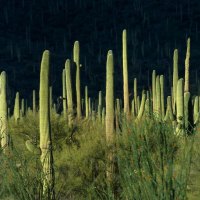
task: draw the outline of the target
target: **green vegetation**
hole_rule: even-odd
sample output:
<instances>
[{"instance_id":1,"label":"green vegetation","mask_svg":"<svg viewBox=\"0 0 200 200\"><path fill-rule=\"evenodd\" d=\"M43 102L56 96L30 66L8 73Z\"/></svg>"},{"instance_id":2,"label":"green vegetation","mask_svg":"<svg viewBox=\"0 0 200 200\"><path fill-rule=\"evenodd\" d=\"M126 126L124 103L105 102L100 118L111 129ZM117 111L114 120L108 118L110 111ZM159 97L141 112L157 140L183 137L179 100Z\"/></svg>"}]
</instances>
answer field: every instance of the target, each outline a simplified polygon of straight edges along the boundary
<instances>
[{"instance_id":1,"label":"green vegetation","mask_svg":"<svg viewBox=\"0 0 200 200\"><path fill-rule=\"evenodd\" d=\"M40 70L39 108L37 111L36 96L36 90L33 91L32 109L25 107L25 100L21 98L21 117L20 113L20 97L18 91L16 95L13 116L7 117L6 80L6 73L2 72L0 78L0 99L1 135L0 164L0 199L38 200L43 199L49 200L66 199L129 199L142 200L151 199L155 200L166 199L195 199L195 194L198 198L198 185L194 176L198 176L198 164L199 156L197 148L199 144L198 124L199 120L199 96L191 98L189 88L189 74L190 40L188 38L185 66L186 79L178 78L177 50L174 51L174 70L171 95L167 96L167 102L165 98L166 92L164 85L164 76L157 74L155 69L152 74L152 89L139 91L136 77L134 81L132 107L129 104L127 56L126 31L124 29L122 37L124 96L115 100L114 91L115 86L114 75L115 67L113 50L109 50L107 54L106 71L106 81L105 102L103 96L103 92L99 91L98 97L89 97L88 86L81 92L79 49L79 44L76 40L74 47L74 60L71 64L68 58L61 76L63 100L63 114L58 114L56 106L52 98L52 86L50 86L50 53L47 49L43 52ZM85 91L85 99L81 100L81 96ZM73 73L75 64L76 73ZM122 108L122 99L124 100Z\"/></svg>"}]
</instances>

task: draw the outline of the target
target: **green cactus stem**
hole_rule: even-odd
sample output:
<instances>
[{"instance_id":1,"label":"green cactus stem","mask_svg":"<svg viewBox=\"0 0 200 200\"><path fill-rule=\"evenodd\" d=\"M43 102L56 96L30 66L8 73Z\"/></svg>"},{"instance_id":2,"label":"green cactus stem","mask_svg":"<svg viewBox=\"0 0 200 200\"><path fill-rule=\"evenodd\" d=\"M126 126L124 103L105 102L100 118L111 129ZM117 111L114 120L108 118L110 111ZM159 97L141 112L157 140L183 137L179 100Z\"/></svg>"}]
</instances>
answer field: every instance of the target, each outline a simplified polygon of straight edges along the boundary
<instances>
[{"instance_id":1,"label":"green cactus stem","mask_svg":"<svg viewBox=\"0 0 200 200\"><path fill-rule=\"evenodd\" d=\"M66 84L67 96L67 100L68 116L68 123L69 127L72 127L73 125L73 119L74 115L73 106L72 92L71 77L70 62L70 61L68 58L65 63L65 67L66 79Z\"/></svg>"},{"instance_id":2,"label":"green cactus stem","mask_svg":"<svg viewBox=\"0 0 200 200\"><path fill-rule=\"evenodd\" d=\"M183 78L182 78L178 80L177 87L177 95L176 99L177 105L177 121L176 134L179 135L183 135L184 133L184 102L183 85Z\"/></svg>"},{"instance_id":3,"label":"green cactus stem","mask_svg":"<svg viewBox=\"0 0 200 200\"><path fill-rule=\"evenodd\" d=\"M8 125L8 121L7 109L7 78L6 73L4 70L0 75L0 125L1 127L0 132L0 136L1 148L2 148L4 153L6 153L8 152L9 144Z\"/></svg>"},{"instance_id":4,"label":"green cactus stem","mask_svg":"<svg viewBox=\"0 0 200 200\"><path fill-rule=\"evenodd\" d=\"M74 57L74 61L76 65L76 89L77 105L77 118L80 119L81 119L82 115L81 110L81 99L80 84L80 60L79 62L80 58L79 59L80 55L80 51L79 42L77 41L75 41L74 46L73 53Z\"/></svg>"},{"instance_id":5,"label":"green cactus stem","mask_svg":"<svg viewBox=\"0 0 200 200\"><path fill-rule=\"evenodd\" d=\"M114 141L114 80L113 75L114 71L113 60L113 54L111 50L109 50L107 55L106 72L106 141L109 148L108 152L107 153L107 161L106 174L109 185L113 180L113 166L114 168L113 158L112 145Z\"/></svg>"},{"instance_id":6,"label":"green cactus stem","mask_svg":"<svg viewBox=\"0 0 200 200\"><path fill-rule=\"evenodd\" d=\"M16 123L19 121L20 117L20 105L19 92L17 92L16 95L15 99L14 112L14 118Z\"/></svg>"},{"instance_id":7,"label":"green cactus stem","mask_svg":"<svg viewBox=\"0 0 200 200\"><path fill-rule=\"evenodd\" d=\"M124 100L124 112L126 115L127 117L129 114L129 96L128 79L128 72L127 55L127 35L126 30L123 30L122 38L123 54L122 53L123 61L123 84Z\"/></svg>"},{"instance_id":8,"label":"green cactus stem","mask_svg":"<svg viewBox=\"0 0 200 200\"><path fill-rule=\"evenodd\" d=\"M190 38L188 38L187 41L187 48L185 62L185 79L184 92L189 92L189 71L190 57Z\"/></svg>"},{"instance_id":9,"label":"green cactus stem","mask_svg":"<svg viewBox=\"0 0 200 200\"><path fill-rule=\"evenodd\" d=\"M67 99L66 91L67 93L66 86L66 76L65 69L63 69L62 74L62 92L63 102L62 100L63 104L63 115L66 120L67 118L67 101L66 97Z\"/></svg>"},{"instance_id":10,"label":"green cactus stem","mask_svg":"<svg viewBox=\"0 0 200 200\"><path fill-rule=\"evenodd\" d=\"M41 157L41 161L43 169L43 194L45 198L50 199L55 199L54 188L54 175L53 164L52 143L51 136L50 119L50 115L49 94L49 51L45 50L43 53L41 64L40 75L40 80L39 101L39 119L40 119L39 123L40 133L40 141Z\"/></svg>"},{"instance_id":11,"label":"green cactus stem","mask_svg":"<svg viewBox=\"0 0 200 200\"><path fill-rule=\"evenodd\" d=\"M173 61L173 97L172 95L173 99L172 97L173 103L173 113L176 114L176 96L177 90L178 74L178 50L176 49L174 50Z\"/></svg>"}]
</instances>

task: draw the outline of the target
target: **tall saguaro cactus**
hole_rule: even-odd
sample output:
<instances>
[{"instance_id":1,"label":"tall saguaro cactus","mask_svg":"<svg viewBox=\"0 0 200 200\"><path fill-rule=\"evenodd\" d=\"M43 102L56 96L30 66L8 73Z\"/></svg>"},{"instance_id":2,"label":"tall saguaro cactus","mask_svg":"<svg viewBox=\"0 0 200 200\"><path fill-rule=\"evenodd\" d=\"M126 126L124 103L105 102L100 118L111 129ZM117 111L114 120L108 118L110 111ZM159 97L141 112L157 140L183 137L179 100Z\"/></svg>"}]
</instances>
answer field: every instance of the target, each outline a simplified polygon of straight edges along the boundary
<instances>
[{"instance_id":1,"label":"tall saguaro cactus","mask_svg":"<svg viewBox=\"0 0 200 200\"><path fill-rule=\"evenodd\" d=\"M73 103L72 92L71 77L70 62L69 58L68 60L67 58L65 65L66 81L67 98L68 116L68 123L69 127L72 127L73 123Z\"/></svg>"},{"instance_id":2,"label":"tall saguaro cactus","mask_svg":"<svg viewBox=\"0 0 200 200\"><path fill-rule=\"evenodd\" d=\"M5 154L7 151L9 143L8 130L8 123L7 106L7 100L6 83L6 73L7 72L3 71L0 76L0 124L1 128L0 130L1 146Z\"/></svg>"},{"instance_id":3,"label":"tall saguaro cactus","mask_svg":"<svg viewBox=\"0 0 200 200\"><path fill-rule=\"evenodd\" d=\"M49 90L49 51L45 50L43 53L40 72L40 81L39 102L39 107L40 123L39 121L40 129L40 141L41 157L41 161L43 168L43 194L46 198L51 199L55 199L54 188L54 175L53 164L52 143L51 134L50 121Z\"/></svg>"},{"instance_id":4,"label":"tall saguaro cactus","mask_svg":"<svg viewBox=\"0 0 200 200\"><path fill-rule=\"evenodd\" d=\"M82 115L81 110L81 99L80 84L80 60L79 62L80 58L79 59L80 55L80 51L79 42L77 41L75 41L74 46L73 53L74 57L74 61L76 65L76 90L77 106L77 118L80 119Z\"/></svg>"},{"instance_id":5,"label":"tall saguaro cactus","mask_svg":"<svg viewBox=\"0 0 200 200\"><path fill-rule=\"evenodd\" d=\"M109 50L107 55L106 72L106 141L108 145L108 146L112 146L112 145L114 138L114 81L113 74L114 70L113 61L113 54L111 50ZM107 178L109 183L111 183L113 178L113 155L112 151L109 151L107 155L108 155L107 173L106 172Z\"/></svg>"},{"instance_id":6,"label":"tall saguaro cactus","mask_svg":"<svg viewBox=\"0 0 200 200\"><path fill-rule=\"evenodd\" d=\"M66 120L67 118L67 107L66 96L67 98L66 93L66 76L65 69L63 69L62 76L62 84L63 92L62 90L63 102L63 115Z\"/></svg>"},{"instance_id":7,"label":"tall saguaro cactus","mask_svg":"<svg viewBox=\"0 0 200 200\"><path fill-rule=\"evenodd\" d=\"M123 58L123 83L124 99L124 113L127 115L129 115L129 96L128 79L128 73L127 56L127 37L126 30L123 30L122 40L123 52L123 56L122 54Z\"/></svg>"},{"instance_id":8,"label":"tall saguaro cactus","mask_svg":"<svg viewBox=\"0 0 200 200\"><path fill-rule=\"evenodd\" d=\"M173 63L173 100L172 98L173 102L173 113L175 114L176 96L177 90L178 74L178 50L176 49L174 50Z\"/></svg>"},{"instance_id":9,"label":"tall saguaro cactus","mask_svg":"<svg viewBox=\"0 0 200 200\"><path fill-rule=\"evenodd\" d=\"M188 38L187 43L187 48L185 62L185 79L184 92L189 92L189 67L190 53L190 38Z\"/></svg>"},{"instance_id":10,"label":"tall saguaro cactus","mask_svg":"<svg viewBox=\"0 0 200 200\"><path fill-rule=\"evenodd\" d=\"M19 92L17 92L16 95L15 99L14 112L14 118L16 122L18 122L20 118L20 105Z\"/></svg>"},{"instance_id":11,"label":"tall saguaro cactus","mask_svg":"<svg viewBox=\"0 0 200 200\"><path fill-rule=\"evenodd\" d=\"M177 125L176 132L179 136L179 134L183 134L185 126L184 128L184 100L183 83L183 78L182 78L178 80L177 87L177 95L176 99L177 105L177 122L178 124Z\"/></svg>"},{"instance_id":12,"label":"tall saguaro cactus","mask_svg":"<svg viewBox=\"0 0 200 200\"><path fill-rule=\"evenodd\" d=\"M34 89L33 91L33 100L32 105L33 113L35 116L36 112L36 93Z\"/></svg>"}]
</instances>

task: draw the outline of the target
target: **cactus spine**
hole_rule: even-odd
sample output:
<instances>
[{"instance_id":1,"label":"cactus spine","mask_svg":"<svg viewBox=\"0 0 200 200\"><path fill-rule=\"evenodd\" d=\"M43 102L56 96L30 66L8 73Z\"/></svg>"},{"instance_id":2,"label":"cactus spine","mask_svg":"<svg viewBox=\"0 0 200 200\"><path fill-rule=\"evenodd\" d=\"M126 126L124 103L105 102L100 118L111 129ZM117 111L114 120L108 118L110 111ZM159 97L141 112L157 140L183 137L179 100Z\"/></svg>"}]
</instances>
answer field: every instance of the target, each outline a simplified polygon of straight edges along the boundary
<instances>
[{"instance_id":1,"label":"cactus spine","mask_svg":"<svg viewBox=\"0 0 200 200\"><path fill-rule=\"evenodd\" d=\"M70 62L70 61L71 60L67 59L65 64L66 80L66 85L67 95L67 99L68 115L68 123L69 127L72 127L73 123L73 105L72 92L71 77Z\"/></svg>"},{"instance_id":2,"label":"cactus spine","mask_svg":"<svg viewBox=\"0 0 200 200\"><path fill-rule=\"evenodd\" d=\"M49 51L45 50L43 53L40 72L40 82L39 101L39 105L40 123L39 121L40 129L40 141L41 157L41 161L43 168L43 194L46 198L51 199L55 199L54 192L54 176L53 163L52 144L51 135L50 120L50 116L49 95Z\"/></svg>"},{"instance_id":3,"label":"cactus spine","mask_svg":"<svg viewBox=\"0 0 200 200\"><path fill-rule=\"evenodd\" d=\"M73 53L74 57L74 61L76 65L76 89L77 105L77 118L80 119L82 115L81 110L81 100L80 85L80 61L79 63L80 51L79 43L77 40L74 44L74 48L73 52L74 54Z\"/></svg>"},{"instance_id":4,"label":"cactus spine","mask_svg":"<svg viewBox=\"0 0 200 200\"><path fill-rule=\"evenodd\" d=\"M129 115L129 96L128 79L128 73L127 56L127 35L126 30L123 30L122 40L123 46L123 56L122 54L123 58L123 83L124 99L124 113L127 115Z\"/></svg>"},{"instance_id":5,"label":"cactus spine","mask_svg":"<svg viewBox=\"0 0 200 200\"><path fill-rule=\"evenodd\" d=\"M8 125L7 104L7 93L6 84L7 80L6 73L7 72L3 71L0 76L0 121L1 127L0 132L1 146L3 150L4 153L6 153L8 149L9 142L8 129Z\"/></svg>"}]
</instances>

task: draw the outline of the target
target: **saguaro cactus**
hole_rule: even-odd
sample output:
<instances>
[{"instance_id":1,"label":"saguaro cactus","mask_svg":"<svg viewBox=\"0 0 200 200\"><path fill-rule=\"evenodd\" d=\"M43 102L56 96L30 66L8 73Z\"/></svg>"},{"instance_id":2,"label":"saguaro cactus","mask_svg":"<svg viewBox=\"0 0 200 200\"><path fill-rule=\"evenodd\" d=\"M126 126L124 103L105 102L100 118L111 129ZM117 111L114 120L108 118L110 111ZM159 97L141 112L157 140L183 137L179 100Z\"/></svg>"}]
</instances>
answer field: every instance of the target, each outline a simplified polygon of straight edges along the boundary
<instances>
[{"instance_id":1,"label":"saguaro cactus","mask_svg":"<svg viewBox=\"0 0 200 200\"><path fill-rule=\"evenodd\" d=\"M1 142L1 146L5 154L7 152L9 143L8 130L8 123L7 106L7 100L6 83L6 73L7 72L3 71L0 76L0 122L1 126L0 133Z\"/></svg>"},{"instance_id":2,"label":"saguaro cactus","mask_svg":"<svg viewBox=\"0 0 200 200\"><path fill-rule=\"evenodd\" d=\"M77 40L74 44L74 48L73 53L74 57L74 61L76 65L76 89L77 105L77 118L80 119L82 115L81 110L81 99L80 84L80 63L79 59L80 55L79 56L80 52L79 43Z\"/></svg>"},{"instance_id":3,"label":"saguaro cactus","mask_svg":"<svg viewBox=\"0 0 200 200\"><path fill-rule=\"evenodd\" d=\"M33 113L35 116L36 112L36 93L34 89L33 91L33 98L32 102L33 100L32 105Z\"/></svg>"},{"instance_id":4,"label":"saguaro cactus","mask_svg":"<svg viewBox=\"0 0 200 200\"><path fill-rule=\"evenodd\" d=\"M52 143L51 136L50 119L50 115L49 94L49 51L45 50L43 53L40 72L40 82L39 101L39 105L40 123L39 121L40 129L40 141L41 157L41 161L43 168L43 195L48 199L55 199L54 190L54 175L53 164Z\"/></svg>"},{"instance_id":5,"label":"saguaro cactus","mask_svg":"<svg viewBox=\"0 0 200 200\"><path fill-rule=\"evenodd\" d=\"M88 97L88 88L89 87L85 86L85 115L87 120L89 116L89 110Z\"/></svg>"},{"instance_id":6,"label":"saguaro cactus","mask_svg":"<svg viewBox=\"0 0 200 200\"><path fill-rule=\"evenodd\" d=\"M126 30L123 30L122 40L123 46L123 56L122 54L123 58L123 83L124 99L124 113L127 115L129 115L129 96L128 79L128 73L127 56L127 37Z\"/></svg>"},{"instance_id":7,"label":"saguaro cactus","mask_svg":"<svg viewBox=\"0 0 200 200\"><path fill-rule=\"evenodd\" d=\"M20 105L19 92L17 92L16 95L15 99L14 112L14 118L16 122L18 122L20 118Z\"/></svg>"},{"instance_id":8,"label":"saguaro cactus","mask_svg":"<svg viewBox=\"0 0 200 200\"><path fill-rule=\"evenodd\" d=\"M176 96L177 90L178 74L178 50L176 49L174 50L173 63L173 99L172 97L173 103L173 112L175 115L176 105L175 107L176 103Z\"/></svg>"},{"instance_id":9,"label":"saguaro cactus","mask_svg":"<svg viewBox=\"0 0 200 200\"><path fill-rule=\"evenodd\" d=\"M72 127L73 123L73 105L72 92L71 77L70 62L69 58L68 60L67 58L65 65L66 81L67 96L67 100L68 114L68 123L69 127Z\"/></svg>"},{"instance_id":10,"label":"saguaro cactus","mask_svg":"<svg viewBox=\"0 0 200 200\"><path fill-rule=\"evenodd\" d=\"M111 146L113 142L114 138L114 81L113 74L114 70L113 61L113 54L111 50L109 50L107 55L106 72L106 139L108 146ZM113 178L113 154L111 150L110 149L107 155L108 157L107 171L106 175L107 175L108 182L111 183Z\"/></svg>"},{"instance_id":11,"label":"saguaro cactus","mask_svg":"<svg viewBox=\"0 0 200 200\"><path fill-rule=\"evenodd\" d=\"M66 120L67 118L67 106L66 97L67 99L66 92L66 76L65 69L63 69L62 74L62 84L63 92L62 90L63 102L63 115Z\"/></svg>"},{"instance_id":12,"label":"saguaro cactus","mask_svg":"<svg viewBox=\"0 0 200 200\"><path fill-rule=\"evenodd\" d=\"M153 112L156 113L157 106L156 105L156 72L157 71L153 70L152 75L152 94L153 108Z\"/></svg>"},{"instance_id":13,"label":"saguaro cactus","mask_svg":"<svg viewBox=\"0 0 200 200\"><path fill-rule=\"evenodd\" d=\"M178 80L177 87L177 95L176 99L177 105L177 124L176 133L177 135L185 133L184 132L184 127L185 129L184 124L184 102L183 85L183 78L182 78Z\"/></svg>"},{"instance_id":14,"label":"saguaro cactus","mask_svg":"<svg viewBox=\"0 0 200 200\"><path fill-rule=\"evenodd\" d=\"M190 38L188 38L187 43L187 48L185 62L185 79L184 92L189 92L189 67L190 53Z\"/></svg>"}]
</instances>

